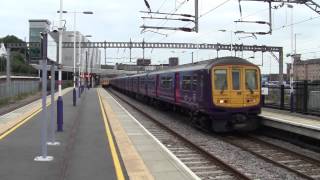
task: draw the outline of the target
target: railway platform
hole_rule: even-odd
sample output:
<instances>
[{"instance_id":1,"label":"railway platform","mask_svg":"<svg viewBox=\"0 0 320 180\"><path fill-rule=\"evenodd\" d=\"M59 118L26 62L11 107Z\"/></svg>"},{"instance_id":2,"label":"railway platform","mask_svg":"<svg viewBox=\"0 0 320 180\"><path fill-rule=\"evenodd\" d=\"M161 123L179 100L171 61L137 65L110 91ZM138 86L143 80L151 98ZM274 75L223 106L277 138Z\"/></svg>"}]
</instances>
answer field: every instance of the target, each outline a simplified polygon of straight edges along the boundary
<instances>
[{"instance_id":1,"label":"railway platform","mask_svg":"<svg viewBox=\"0 0 320 180\"><path fill-rule=\"evenodd\" d=\"M48 162L38 162L34 161L34 157L39 156L41 152L40 138L41 118L40 114L41 110L41 101L36 101L0 117L1 132L0 133L0 177L7 180L16 179L44 179L48 180L65 179L71 180L88 179L197 179L197 177L176 158L145 129L142 126L138 121L110 96L105 90L100 88L87 90L83 93L75 108L72 103L72 89L67 89L63 91L64 107L64 131L56 134L56 140L60 142L60 146L48 146L48 155L53 156L55 160ZM52 106L48 103L48 107Z\"/></svg>"},{"instance_id":2,"label":"railway platform","mask_svg":"<svg viewBox=\"0 0 320 180\"><path fill-rule=\"evenodd\" d=\"M96 90L92 89L83 94L81 99L75 108L72 103L72 94L71 89L64 90L64 131L56 134L56 140L60 142L60 146L48 146L48 155L54 157L53 161L47 162L39 162L33 161L35 157L41 154L40 138L41 120L40 111L41 102L35 102L21 108L21 114L16 116L14 115L20 112L14 112L6 116L14 118L7 118L7 121L15 121L10 124L14 124L11 128L1 135L0 144L0 179L12 180L15 179L31 179L38 180L45 179L49 180L66 179L74 180L85 179L116 179L116 174L113 161L105 134L105 131Z\"/></svg>"},{"instance_id":3,"label":"railway platform","mask_svg":"<svg viewBox=\"0 0 320 180\"><path fill-rule=\"evenodd\" d=\"M259 115L263 118L261 123L265 126L291 132L297 134L312 138L319 140L320 140L320 117L302 114L296 113L292 113L288 111L269 108L262 108L262 113Z\"/></svg>"}]
</instances>

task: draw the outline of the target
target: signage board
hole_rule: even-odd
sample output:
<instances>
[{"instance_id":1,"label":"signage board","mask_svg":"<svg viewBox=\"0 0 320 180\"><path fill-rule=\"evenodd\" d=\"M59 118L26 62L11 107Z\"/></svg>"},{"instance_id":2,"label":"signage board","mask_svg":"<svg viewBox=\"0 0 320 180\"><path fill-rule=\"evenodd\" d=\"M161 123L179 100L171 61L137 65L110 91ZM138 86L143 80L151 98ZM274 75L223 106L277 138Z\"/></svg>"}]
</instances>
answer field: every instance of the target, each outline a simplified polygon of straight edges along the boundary
<instances>
[{"instance_id":1,"label":"signage board","mask_svg":"<svg viewBox=\"0 0 320 180\"><path fill-rule=\"evenodd\" d=\"M50 34L50 32L47 37L47 56L48 60L55 62L57 62L57 59L58 47L57 43Z\"/></svg>"}]
</instances>

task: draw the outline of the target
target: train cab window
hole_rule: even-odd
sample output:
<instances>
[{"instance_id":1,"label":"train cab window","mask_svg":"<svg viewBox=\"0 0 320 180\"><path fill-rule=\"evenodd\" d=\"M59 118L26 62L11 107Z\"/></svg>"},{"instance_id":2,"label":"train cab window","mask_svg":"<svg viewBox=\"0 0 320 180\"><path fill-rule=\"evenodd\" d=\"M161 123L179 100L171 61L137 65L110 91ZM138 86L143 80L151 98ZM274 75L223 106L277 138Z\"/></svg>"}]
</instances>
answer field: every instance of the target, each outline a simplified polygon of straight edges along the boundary
<instances>
[{"instance_id":1,"label":"train cab window","mask_svg":"<svg viewBox=\"0 0 320 180\"><path fill-rule=\"evenodd\" d=\"M246 89L249 89L250 91L255 90L259 87L256 86L258 86L257 81L257 70L253 69L247 69L245 72L245 83Z\"/></svg>"},{"instance_id":2,"label":"train cab window","mask_svg":"<svg viewBox=\"0 0 320 180\"><path fill-rule=\"evenodd\" d=\"M191 88L191 76L183 76L182 85L182 89L185 90L190 90Z\"/></svg>"},{"instance_id":3,"label":"train cab window","mask_svg":"<svg viewBox=\"0 0 320 180\"><path fill-rule=\"evenodd\" d=\"M192 78L192 88L193 90L197 90L198 79L196 78L198 78L197 74L194 74Z\"/></svg>"},{"instance_id":4,"label":"train cab window","mask_svg":"<svg viewBox=\"0 0 320 180\"><path fill-rule=\"evenodd\" d=\"M214 85L216 90L223 90L227 89L227 70L225 69L218 69L214 70Z\"/></svg>"},{"instance_id":5,"label":"train cab window","mask_svg":"<svg viewBox=\"0 0 320 180\"><path fill-rule=\"evenodd\" d=\"M232 89L235 90L240 90L240 69L233 69L232 72Z\"/></svg>"}]
</instances>

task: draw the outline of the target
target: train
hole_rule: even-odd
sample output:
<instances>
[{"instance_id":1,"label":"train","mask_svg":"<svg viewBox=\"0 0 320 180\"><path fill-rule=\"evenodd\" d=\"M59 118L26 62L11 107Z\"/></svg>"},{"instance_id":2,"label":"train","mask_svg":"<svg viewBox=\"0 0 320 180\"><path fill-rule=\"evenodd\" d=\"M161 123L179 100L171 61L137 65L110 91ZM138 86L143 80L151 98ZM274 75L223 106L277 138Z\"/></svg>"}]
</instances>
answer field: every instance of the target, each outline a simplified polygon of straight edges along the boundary
<instances>
[{"instance_id":1,"label":"train","mask_svg":"<svg viewBox=\"0 0 320 180\"><path fill-rule=\"evenodd\" d=\"M104 88L108 88L110 84L109 80L110 81L108 78L102 78L100 81L100 85Z\"/></svg>"},{"instance_id":2,"label":"train","mask_svg":"<svg viewBox=\"0 0 320 180\"><path fill-rule=\"evenodd\" d=\"M231 57L222 57L194 63L176 66L172 68L133 75L113 78L108 81L108 85L117 90L136 97L156 106L162 107L166 107L175 111L186 113L190 122L198 127L216 132L247 131L252 131L259 127L260 121L258 116L261 112L261 73L258 66L242 58L229 56Z\"/></svg>"}]
</instances>

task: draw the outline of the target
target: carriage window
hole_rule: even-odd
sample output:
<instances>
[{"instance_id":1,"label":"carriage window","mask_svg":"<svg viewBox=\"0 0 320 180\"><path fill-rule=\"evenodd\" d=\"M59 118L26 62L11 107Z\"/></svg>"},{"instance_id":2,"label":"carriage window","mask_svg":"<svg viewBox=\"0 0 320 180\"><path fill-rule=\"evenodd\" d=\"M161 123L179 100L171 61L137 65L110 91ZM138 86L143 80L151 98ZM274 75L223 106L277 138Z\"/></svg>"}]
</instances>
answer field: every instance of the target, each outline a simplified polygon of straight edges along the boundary
<instances>
[{"instance_id":1,"label":"carriage window","mask_svg":"<svg viewBox=\"0 0 320 180\"><path fill-rule=\"evenodd\" d=\"M246 72L245 75L245 79L246 89L252 90L257 89L257 71L253 69L248 70L248 69L244 72Z\"/></svg>"},{"instance_id":2,"label":"carriage window","mask_svg":"<svg viewBox=\"0 0 320 180\"><path fill-rule=\"evenodd\" d=\"M218 90L222 90L227 89L227 70L225 69L219 69L214 71L214 81L215 89Z\"/></svg>"},{"instance_id":3,"label":"carriage window","mask_svg":"<svg viewBox=\"0 0 320 180\"><path fill-rule=\"evenodd\" d=\"M161 77L161 87L164 88L170 88L172 85L172 77Z\"/></svg>"},{"instance_id":4,"label":"carriage window","mask_svg":"<svg viewBox=\"0 0 320 180\"><path fill-rule=\"evenodd\" d=\"M233 90L240 90L240 70L238 69L233 69L232 72L232 82Z\"/></svg>"},{"instance_id":5,"label":"carriage window","mask_svg":"<svg viewBox=\"0 0 320 180\"><path fill-rule=\"evenodd\" d=\"M183 90L190 90L191 86L191 76L183 76L182 87Z\"/></svg>"},{"instance_id":6,"label":"carriage window","mask_svg":"<svg viewBox=\"0 0 320 180\"><path fill-rule=\"evenodd\" d=\"M193 90L197 90L197 85L198 81L197 77L198 78L196 74L194 74L192 80L193 78L192 83L192 88Z\"/></svg>"}]
</instances>

